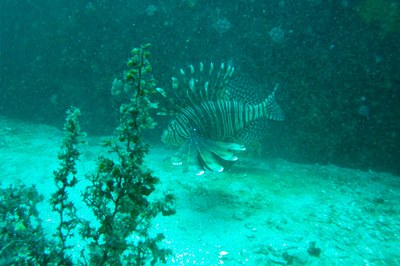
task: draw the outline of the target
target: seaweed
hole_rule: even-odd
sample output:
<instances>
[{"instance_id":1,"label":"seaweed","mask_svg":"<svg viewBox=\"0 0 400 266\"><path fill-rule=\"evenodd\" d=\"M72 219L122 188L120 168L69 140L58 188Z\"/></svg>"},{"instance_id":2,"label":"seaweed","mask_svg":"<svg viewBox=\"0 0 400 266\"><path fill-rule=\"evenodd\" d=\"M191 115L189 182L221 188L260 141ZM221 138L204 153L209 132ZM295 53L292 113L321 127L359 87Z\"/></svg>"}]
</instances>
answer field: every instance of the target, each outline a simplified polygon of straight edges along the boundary
<instances>
[{"instance_id":1,"label":"seaweed","mask_svg":"<svg viewBox=\"0 0 400 266\"><path fill-rule=\"evenodd\" d=\"M54 254L52 250L53 245L51 241L46 239L36 205L43 201L44 197L39 194L35 186L27 187L24 183L6 188L0 188L0 231L0 265L46 265L54 260L52 254Z\"/></svg>"},{"instance_id":2,"label":"seaweed","mask_svg":"<svg viewBox=\"0 0 400 266\"><path fill-rule=\"evenodd\" d=\"M161 247L160 243L164 238L164 234L152 232L152 219L160 214L167 216L175 214L174 195L167 193L157 199L156 185L160 180L144 165L144 159L149 150L149 145L143 142L143 130L153 128L156 123L151 116L151 109L157 105L150 101L150 95L160 90L151 74L149 45L143 45L132 50L132 56L127 63L129 68L124 74L124 79L113 83L122 85L125 102L120 105L120 121L115 138L108 139L105 144L110 153L109 157L99 155L97 162L97 166L93 173L84 175L90 183L82 193L83 200L96 218L89 221L78 217L75 202L69 196L72 190L77 191L76 185L78 181L76 164L80 154L78 147L83 140L78 119L80 115L79 109L73 107L68 111L64 129L65 133L59 154L60 166L53 174L57 190L51 195L50 203L59 218L56 232L50 237L46 236L36 207L44 198L34 186L28 188L23 185L15 185L5 189L0 187L0 213L1 217L0 252L0 265L14 264L23 265L71 265L75 264L106 265L153 265L157 262L164 262L171 253L170 249ZM81 251L81 257L73 260L72 239L78 232L89 248Z\"/></svg>"},{"instance_id":3,"label":"seaweed","mask_svg":"<svg viewBox=\"0 0 400 266\"><path fill-rule=\"evenodd\" d=\"M150 114L150 110L155 105L149 100L148 95L156 92L155 81L151 75L151 66L148 60L150 56L148 45L144 45L139 48L132 50L132 57L128 62L129 70L125 74L123 90L130 100L120 106L120 124L117 129L117 138L108 140L105 144L116 158L99 157L98 161L97 172L88 176L91 183L86 189L83 195L84 201L92 210L100 226L94 226L87 222L81 232L84 238L91 239L90 246L90 264L97 265L111 264L116 265L121 265L125 262L134 263L134 265L143 265L147 262L153 265L158 261L166 262L166 257L172 252L168 249L161 248L157 245L164 237L162 233L155 236L150 235L151 220L160 213L164 215L170 215L175 212L173 205L174 197L170 194L165 194L163 199L150 202L149 198L155 190L155 186L159 180L144 164L144 158L150 147L142 141L142 130L154 127L155 123Z\"/></svg>"},{"instance_id":4,"label":"seaweed","mask_svg":"<svg viewBox=\"0 0 400 266\"><path fill-rule=\"evenodd\" d=\"M77 215L77 210L73 201L70 200L68 196L68 190L74 188L78 181L76 177L77 172L76 163L80 154L78 147L82 135L78 119L80 115L80 110L76 108L72 107L67 112L67 116L64 128L65 135L63 141L58 157L60 161L60 168L55 170L53 174L57 189L57 191L52 194L50 201L54 211L58 213L59 217L59 223L57 227L57 232L53 235L60 240L57 243L57 247L54 251L59 264L64 265L72 265L71 255L68 255L67 251L73 247L67 244L67 239L73 236L75 227L79 225L80 221Z\"/></svg>"}]
</instances>

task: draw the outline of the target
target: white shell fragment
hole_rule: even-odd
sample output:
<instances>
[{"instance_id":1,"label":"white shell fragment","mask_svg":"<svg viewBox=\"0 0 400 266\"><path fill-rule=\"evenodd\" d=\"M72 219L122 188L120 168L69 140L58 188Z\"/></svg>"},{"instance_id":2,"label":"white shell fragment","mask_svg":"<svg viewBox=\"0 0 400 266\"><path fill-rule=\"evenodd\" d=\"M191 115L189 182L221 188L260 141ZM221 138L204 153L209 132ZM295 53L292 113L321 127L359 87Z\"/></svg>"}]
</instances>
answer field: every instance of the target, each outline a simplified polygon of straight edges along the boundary
<instances>
[{"instance_id":1,"label":"white shell fragment","mask_svg":"<svg viewBox=\"0 0 400 266\"><path fill-rule=\"evenodd\" d=\"M220 251L219 254L220 256L224 256L228 254L228 252L226 251Z\"/></svg>"}]
</instances>

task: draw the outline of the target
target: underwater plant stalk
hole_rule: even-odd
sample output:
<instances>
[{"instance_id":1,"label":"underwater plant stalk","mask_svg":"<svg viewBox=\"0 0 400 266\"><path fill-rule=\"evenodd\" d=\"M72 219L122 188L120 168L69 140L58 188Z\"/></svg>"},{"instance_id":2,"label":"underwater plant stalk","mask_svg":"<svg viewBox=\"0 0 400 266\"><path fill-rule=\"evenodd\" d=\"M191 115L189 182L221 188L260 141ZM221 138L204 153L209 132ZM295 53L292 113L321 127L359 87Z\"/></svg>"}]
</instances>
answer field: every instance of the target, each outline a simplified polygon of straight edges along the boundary
<instances>
[{"instance_id":1,"label":"underwater plant stalk","mask_svg":"<svg viewBox=\"0 0 400 266\"><path fill-rule=\"evenodd\" d=\"M67 118L64 127L65 136L58 157L60 161L60 168L53 173L54 179L58 190L51 196L50 202L53 208L53 211L57 212L59 216L59 224L57 228L57 232L54 236L60 239L58 247L55 252L59 258L59 265L72 265L71 255L67 255L67 250L72 248L67 243L67 239L73 235L74 228L79 224L79 220L76 214L77 210L73 202L68 197L68 190L74 187L78 182L76 175L76 161L78 160L80 153L77 147L80 142L80 137L82 136L78 119L80 115L80 110L76 108L72 107L67 112Z\"/></svg>"}]
</instances>

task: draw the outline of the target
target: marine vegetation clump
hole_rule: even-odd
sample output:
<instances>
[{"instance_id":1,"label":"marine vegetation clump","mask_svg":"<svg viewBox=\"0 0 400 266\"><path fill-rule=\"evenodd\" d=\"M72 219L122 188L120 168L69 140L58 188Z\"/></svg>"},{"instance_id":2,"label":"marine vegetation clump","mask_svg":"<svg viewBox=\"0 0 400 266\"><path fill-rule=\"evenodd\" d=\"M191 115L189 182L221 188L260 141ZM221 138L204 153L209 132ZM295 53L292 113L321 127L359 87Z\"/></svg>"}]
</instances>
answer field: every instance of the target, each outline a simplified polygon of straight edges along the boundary
<instances>
[{"instance_id":1,"label":"marine vegetation clump","mask_svg":"<svg viewBox=\"0 0 400 266\"><path fill-rule=\"evenodd\" d=\"M0 265L73 265L70 252L72 246L67 244L67 240L74 235L75 228L80 222L76 215L77 210L73 202L68 196L68 190L72 189L78 182L76 176L77 172L76 167L76 162L79 156L78 146L81 141L81 135L78 117L81 115L79 109L72 108L66 113L68 114L64 128L65 134L61 148L58 157L60 161L60 167L53 174L57 189L55 193L51 195L50 203L54 210L59 215L59 223L54 238L47 238L42 225L36 205L43 201L44 196L39 194L35 186L29 187L21 184L0 190L0 212L1 218L0 226L1 230L0 237Z\"/></svg>"},{"instance_id":2,"label":"marine vegetation clump","mask_svg":"<svg viewBox=\"0 0 400 266\"><path fill-rule=\"evenodd\" d=\"M90 265L121 265L125 264L136 265L154 264L159 261L164 262L171 251L158 245L165 237L160 233L153 236L150 231L152 219L159 214L172 215L175 211L173 207L174 197L170 194L164 194L164 198L157 200L149 200L152 195L159 180L144 164L144 158L149 150L149 146L143 142L142 130L154 127L155 123L150 114L151 110L155 105L150 101L149 96L157 91L154 80L151 75L152 68L149 62L149 44L132 50L132 56L128 62L129 70L125 73L123 81L118 81L130 100L120 106L120 124L117 129L117 137L105 142L113 156L107 158L103 156L98 159L96 172L88 176L91 183L83 193L84 200L88 207L92 209L97 221L94 223L86 222L81 232L83 237L90 240L89 245Z\"/></svg>"},{"instance_id":3,"label":"marine vegetation clump","mask_svg":"<svg viewBox=\"0 0 400 266\"><path fill-rule=\"evenodd\" d=\"M51 262L53 253L50 249L52 246L51 242L45 238L45 236L36 206L45 198L39 194L35 186L28 187L22 184L5 188L0 188L0 265L46 265Z\"/></svg>"},{"instance_id":4,"label":"marine vegetation clump","mask_svg":"<svg viewBox=\"0 0 400 266\"><path fill-rule=\"evenodd\" d=\"M72 108L67 111L67 118L64 127L65 134L61 148L57 158L60 160L60 165L59 169L54 171L53 175L56 184L57 190L54 194L52 194L50 202L55 212L58 213L59 219L59 223L57 227L57 231L54 236L60 240L57 243L57 247L55 250L59 265L72 265L71 255L68 255L67 251L73 247L67 244L67 239L75 235L74 234L75 227L79 225L80 221L77 215L77 210L73 201L68 198L68 190L73 189L78 182L76 177L77 171L76 166L76 162L79 158L80 153L77 146L82 142L80 127L78 119L80 115L80 110L76 108Z\"/></svg>"},{"instance_id":5,"label":"marine vegetation clump","mask_svg":"<svg viewBox=\"0 0 400 266\"><path fill-rule=\"evenodd\" d=\"M80 153L77 146L83 141L78 119L80 115L79 109L72 108L67 112L68 116L64 126L65 134L59 155L60 165L53 175L57 189L51 196L50 203L59 219L55 234L47 236L43 229L36 206L44 199L33 185L30 189L22 184L13 185L8 188L0 188L0 265L153 265L158 262L165 262L172 250L162 247L160 242L164 239L164 234L152 232L152 219L159 214L166 216L174 214L174 196L170 194L156 195L156 185L160 180L144 165L144 157L149 151L149 146L143 142L142 131L154 127L155 123L150 114L152 108L157 106L150 101L149 95L163 90L155 87L155 81L152 77L151 72L149 45L144 45L132 51L132 56L128 63L129 69L124 75L124 80L117 82L123 87L126 100L120 107L120 123L117 129L117 136L105 143L111 153L110 157L100 156L97 162L97 167L93 173L85 175L90 183L82 193L83 200L94 214L94 218L89 221L78 217L76 203L70 195L72 191L77 191L77 163ZM79 232L83 242L87 244L79 257L73 255L73 237L79 236Z\"/></svg>"}]
</instances>

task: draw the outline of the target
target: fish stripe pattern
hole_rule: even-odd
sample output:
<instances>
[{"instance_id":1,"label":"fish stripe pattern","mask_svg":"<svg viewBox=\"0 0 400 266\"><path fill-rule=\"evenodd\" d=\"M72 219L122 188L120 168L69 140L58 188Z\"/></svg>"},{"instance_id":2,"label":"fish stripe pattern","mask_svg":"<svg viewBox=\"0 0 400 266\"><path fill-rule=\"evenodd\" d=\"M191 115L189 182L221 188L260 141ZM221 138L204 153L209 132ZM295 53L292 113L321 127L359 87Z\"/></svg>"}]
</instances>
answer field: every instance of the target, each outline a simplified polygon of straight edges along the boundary
<instances>
[{"instance_id":1,"label":"fish stripe pattern","mask_svg":"<svg viewBox=\"0 0 400 266\"><path fill-rule=\"evenodd\" d=\"M202 133L204 138L205 137L216 140L224 140L234 136L238 131L247 126L251 122L259 118L264 117L275 120L284 120L283 116L274 99L274 92L263 102L258 105L252 105L235 101L222 100L215 102L202 102L201 104L185 108L176 118L178 125L175 134L176 134L182 137L176 138L175 144L181 144L179 140L189 138L191 129Z\"/></svg>"},{"instance_id":2,"label":"fish stripe pattern","mask_svg":"<svg viewBox=\"0 0 400 266\"><path fill-rule=\"evenodd\" d=\"M210 63L209 72L205 71L203 64L201 62L199 75L197 78L194 67L190 66L190 74L186 75L185 71L181 70L181 78L172 78L172 87L179 99L181 108L176 113L175 119L169 124L168 128L163 134L162 139L164 143L181 146L173 159L174 164L194 163L199 173L204 173L204 169L209 169L213 171L223 171L223 161L236 161L237 157L234 153L245 149L244 146L230 141L235 139L239 133L242 134L258 120L264 118L275 120L284 120L283 112L275 100L276 86L271 94L264 100L258 103L249 102L244 99L230 97L228 86L234 70L231 66L226 67L223 63L218 71L214 72L214 65Z\"/></svg>"}]
</instances>

